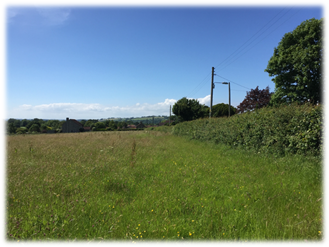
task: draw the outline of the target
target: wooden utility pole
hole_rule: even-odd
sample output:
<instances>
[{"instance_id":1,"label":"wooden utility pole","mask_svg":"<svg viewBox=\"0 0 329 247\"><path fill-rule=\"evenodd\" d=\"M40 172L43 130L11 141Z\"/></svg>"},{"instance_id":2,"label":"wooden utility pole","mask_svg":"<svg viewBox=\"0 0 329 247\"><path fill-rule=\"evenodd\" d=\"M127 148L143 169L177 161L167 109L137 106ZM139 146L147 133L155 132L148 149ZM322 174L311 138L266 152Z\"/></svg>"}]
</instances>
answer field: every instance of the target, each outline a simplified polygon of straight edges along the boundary
<instances>
[{"instance_id":1,"label":"wooden utility pole","mask_svg":"<svg viewBox=\"0 0 329 247\"><path fill-rule=\"evenodd\" d=\"M231 99L230 86L230 82L228 83L229 91L229 118L230 116L230 111L231 103Z\"/></svg>"},{"instance_id":2,"label":"wooden utility pole","mask_svg":"<svg viewBox=\"0 0 329 247\"><path fill-rule=\"evenodd\" d=\"M212 71L211 84L211 92L210 105L209 118L211 118L212 112L213 95L213 91L214 85L213 81L214 79L214 67L212 67Z\"/></svg>"},{"instance_id":3,"label":"wooden utility pole","mask_svg":"<svg viewBox=\"0 0 329 247\"><path fill-rule=\"evenodd\" d=\"M170 127L171 119L171 104L170 107L170 114L169 121L169 125Z\"/></svg>"},{"instance_id":4,"label":"wooden utility pole","mask_svg":"<svg viewBox=\"0 0 329 247\"><path fill-rule=\"evenodd\" d=\"M153 117L153 127L154 125L154 115Z\"/></svg>"}]
</instances>

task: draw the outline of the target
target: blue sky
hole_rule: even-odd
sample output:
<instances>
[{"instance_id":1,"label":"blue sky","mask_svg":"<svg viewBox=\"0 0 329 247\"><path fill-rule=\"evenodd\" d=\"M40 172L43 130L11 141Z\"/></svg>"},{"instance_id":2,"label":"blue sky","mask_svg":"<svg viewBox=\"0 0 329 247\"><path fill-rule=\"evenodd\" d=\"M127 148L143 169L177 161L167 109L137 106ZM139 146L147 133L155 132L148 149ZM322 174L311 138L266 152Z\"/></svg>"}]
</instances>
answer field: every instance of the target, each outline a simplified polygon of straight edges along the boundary
<instances>
[{"instance_id":1,"label":"blue sky","mask_svg":"<svg viewBox=\"0 0 329 247\"><path fill-rule=\"evenodd\" d=\"M212 6L154 7L141 6L137 7L91 6L21 7L8 5L6 11L6 118L30 118L63 119L67 117L79 119L118 117L135 117L153 115L169 115L169 107L182 97L195 98L203 104L209 105L210 94L211 68L215 66L215 82L231 81L231 104L236 107L246 97L246 92L257 87L263 89L269 86L272 92L276 87L264 70L276 47L285 33L292 31L305 20L313 18L319 19L323 17L323 7L319 5L299 7L283 6L238 6L232 7L216 5ZM215 84L213 105L228 102L228 85Z\"/></svg>"}]
</instances>

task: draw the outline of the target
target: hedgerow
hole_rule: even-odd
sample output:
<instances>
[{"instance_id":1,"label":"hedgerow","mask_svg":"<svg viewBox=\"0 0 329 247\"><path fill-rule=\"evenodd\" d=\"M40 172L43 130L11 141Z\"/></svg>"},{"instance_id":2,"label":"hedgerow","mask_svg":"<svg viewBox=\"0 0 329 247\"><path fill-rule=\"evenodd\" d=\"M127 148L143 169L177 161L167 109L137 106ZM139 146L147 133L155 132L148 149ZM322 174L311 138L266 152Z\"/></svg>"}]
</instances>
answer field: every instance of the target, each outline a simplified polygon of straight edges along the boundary
<instances>
[{"instance_id":1,"label":"hedgerow","mask_svg":"<svg viewBox=\"0 0 329 247\"><path fill-rule=\"evenodd\" d=\"M225 117L206 119L202 119L180 123L172 127L172 134L177 135L186 136L191 139L196 139L204 141L213 141L216 143L221 143L236 147L242 147L260 152L273 153L281 155L288 154L320 155L322 147L322 137L321 133L322 123L322 113L321 106L306 105L284 105L277 107L268 107L250 112L235 115L229 118Z\"/></svg>"}]
</instances>

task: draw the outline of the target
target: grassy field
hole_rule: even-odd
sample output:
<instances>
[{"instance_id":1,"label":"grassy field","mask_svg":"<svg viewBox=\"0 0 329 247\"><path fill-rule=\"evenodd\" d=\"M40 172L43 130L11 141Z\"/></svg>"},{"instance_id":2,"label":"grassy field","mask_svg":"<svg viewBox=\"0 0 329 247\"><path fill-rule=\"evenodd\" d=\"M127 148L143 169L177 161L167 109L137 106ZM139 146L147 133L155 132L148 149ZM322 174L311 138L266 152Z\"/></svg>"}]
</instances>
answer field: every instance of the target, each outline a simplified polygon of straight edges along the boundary
<instances>
[{"instance_id":1,"label":"grassy field","mask_svg":"<svg viewBox=\"0 0 329 247\"><path fill-rule=\"evenodd\" d=\"M39 135L20 135L7 137L7 199L6 232L8 241L35 240L124 240L128 241L161 240L225 240L234 241L277 240L322 240L322 158L299 156L292 156L277 158L204 142L193 141L155 131L143 132L99 132Z\"/></svg>"}]
</instances>

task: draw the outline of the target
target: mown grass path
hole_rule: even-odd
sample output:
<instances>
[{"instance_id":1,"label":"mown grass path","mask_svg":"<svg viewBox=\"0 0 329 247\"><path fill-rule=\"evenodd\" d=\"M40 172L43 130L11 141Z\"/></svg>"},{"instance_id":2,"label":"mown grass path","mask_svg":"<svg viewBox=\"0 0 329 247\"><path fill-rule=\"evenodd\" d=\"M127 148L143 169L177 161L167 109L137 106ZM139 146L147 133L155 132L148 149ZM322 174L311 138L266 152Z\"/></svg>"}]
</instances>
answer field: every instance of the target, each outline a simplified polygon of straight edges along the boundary
<instances>
[{"instance_id":1,"label":"mown grass path","mask_svg":"<svg viewBox=\"0 0 329 247\"><path fill-rule=\"evenodd\" d=\"M297 156L277 158L198 141L189 141L184 138L161 133L160 132L106 132L71 134L7 136L7 226L7 240L124 240L129 241L156 240L286 240L322 240L322 171L320 158Z\"/></svg>"}]
</instances>

